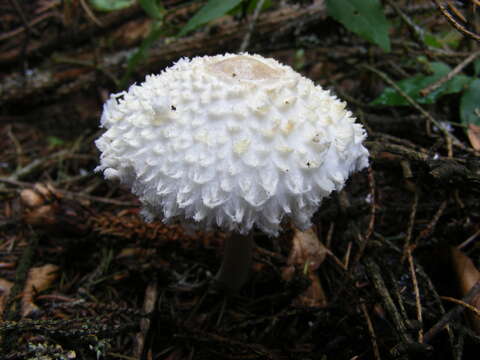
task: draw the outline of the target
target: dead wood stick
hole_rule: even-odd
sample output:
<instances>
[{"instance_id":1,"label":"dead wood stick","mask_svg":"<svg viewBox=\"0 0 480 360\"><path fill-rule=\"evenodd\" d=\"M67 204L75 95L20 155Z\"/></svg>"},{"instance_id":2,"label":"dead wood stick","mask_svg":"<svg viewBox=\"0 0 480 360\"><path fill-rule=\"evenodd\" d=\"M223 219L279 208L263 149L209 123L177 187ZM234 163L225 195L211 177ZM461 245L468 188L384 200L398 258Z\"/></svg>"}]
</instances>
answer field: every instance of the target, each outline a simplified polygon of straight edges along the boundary
<instances>
[{"instance_id":1,"label":"dead wood stick","mask_svg":"<svg viewBox=\"0 0 480 360\"><path fill-rule=\"evenodd\" d=\"M239 52L245 52L250 42L250 39L255 27L256 22L262 8L265 0L260 0L257 4L252 17L249 24L248 30L245 36L239 49Z\"/></svg>"},{"instance_id":2,"label":"dead wood stick","mask_svg":"<svg viewBox=\"0 0 480 360\"><path fill-rule=\"evenodd\" d=\"M58 193L67 198L73 200L86 200L94 202L110 204L119 206L132 207L138 207L139 205L138 203L133 201L131 202L117 200L103 197L95 196L83 193L75 192L59 189L55 189ZM4 183L19 187L26 188L33 188L35 184L30 183L16 180L10 178L0 177L0 183Z\"/></svg>"},{"instance_id":3,"label":"dead wood stick","mask_svg":"<svg viewBox=\"0 0 480 360\"><path fill-rule=\"evenodd\" d=\"M98 81L96 71L90 67L80 67L73 65L65 70L64 66L50 66L46 63L33 70L27 85L23 80L23 74L15 73L4 78L0 83L0 103L13 103L27 98L30 105L39 97L44 101L64 96L86 88ZM243 24L233 20L219 26L218 32L213 36L207 32L200 32L186 38L182 38L167 44L162 38L150 49L149 56L145 63L138 70L142 72L157 70L182 56L192 56L202 54L216 53L219 49L231 51L235 51L248 28L248 24ZM325 5L321 2L302 7L294 5L259 15L256 23L256 27L259 40L251 51L263 49L274 46L278 48L278 41L273 45L271 39L274 34L279 35L279 28L283 28L282 38L294 31L298 24L307 25L318 25L326 18ZM137 48L125 50L101 56L96 60L97 68L119 73L124 71L123 65ZM73 58L77 55L66 52L58 55L64 58ZM85 54L90 53L86 49ZM91 59L92 64L95 59Z\"/></svg>"},{"instance_id":4,"label":"dead wood stick","mask_svg":"<svg viewBox=\"0 0 480 360\"><path fill-rule=\"evenodd\" d=\"M427 344L451 322L459 316L466 308L462 305L458 305L444 315L442 317L424 336L424 343ZM471 304L472 300L480 293L480 281L473 286L462 300L462 302L467 304Z\"/></svg>"},{"instance_id":5,"label":"dead wood stick","mask_svg":"<svg viewBox=\"0 0 480 360\"><path fill-rule=\"evenodd\" d=\"M381 297L381 299L386 310L390 316L397 331L398 335L402 342L407 343L413 343L413 340L409 334L405 321L397 309L393 300L381 275L379 266L374 262L370 259L366 259L364 263L366 267L368 275L371 279L373 285Z\"/></svg>"},{"instance_id":6,"label":"dead wood stick","mask_svg":"<svg viewBox=\"0 0 480 360\"><path fill-rule=\"evenodd\" d=\"M480 35L477 34L469 30L463 25L458 22L450 13L446 8L446 6L439 0L433 0L442 14L450 23L450 24L454 27L461 33L468 37L480 42Z\"/></svg>"},{"instance_id":7,"label":"dead wood stick","mask_svg":"<svg viewBox=\"0 0 480 360\"><path fill-rule=\"evenodd\" d=\"M151 314L154 312L158 297L158 287L156 281L154 281L147 285L145 292L145 296L143 308L143 311L146 315L146 317L140 320L140 332L137 333L135 338L134 353L134 357L140 360L144 358L145 346L146 339L150 328L151 322Z\"/></svg>"},{"instance_id":8,"label":"dead wood stick","mask_svg":"<svg viewBox=\"0 0 480 360\"><path fill-rule=\"evenodd\" d=\"M57 49L64 44L78 44L100 32L104 32L106 28L114 26L142 13L142 11L139 5L135 5L126 9L112 12L100 18L104 27L101 28L95 24L87 23L79 25L74 34L69 31L64 31L57 37L53 37L45 38L43 35L40 39L30 41L25 50L25 56L29 57L35 54L44 53ZM12 64L18 61L22 53L21 48L15 47L14 48L0 52L0 65ZM3 35L2 40L5 40L12 36L16 35L20 30L16 29L11 32ZM31 29L38 22L45 19L41 17L29 23ZM54 13L48 16L56 16Z\"/></svg>"}]
</instances>

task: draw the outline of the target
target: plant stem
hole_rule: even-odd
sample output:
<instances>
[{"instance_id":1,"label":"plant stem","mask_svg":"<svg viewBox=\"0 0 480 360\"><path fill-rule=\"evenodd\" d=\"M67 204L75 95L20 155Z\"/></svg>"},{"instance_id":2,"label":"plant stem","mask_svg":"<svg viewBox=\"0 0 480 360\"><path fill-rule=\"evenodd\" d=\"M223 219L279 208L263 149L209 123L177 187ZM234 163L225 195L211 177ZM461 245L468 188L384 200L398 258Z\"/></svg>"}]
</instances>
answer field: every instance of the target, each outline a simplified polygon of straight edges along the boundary
<instances>
[{"instance_id":1,"label":"plant stem","mask_svg":"<svg viewBox=\"0 0 480 360\"><path fill-rule=\"evenodd\" d=\"M222 264L215 278L218 286L222 289L229 293L233 293L238 292L245 283L248 278L252 260L253 238L252 234L244 235L234 233L225 241L224 254Z\"/></svg>"}]
</instances>

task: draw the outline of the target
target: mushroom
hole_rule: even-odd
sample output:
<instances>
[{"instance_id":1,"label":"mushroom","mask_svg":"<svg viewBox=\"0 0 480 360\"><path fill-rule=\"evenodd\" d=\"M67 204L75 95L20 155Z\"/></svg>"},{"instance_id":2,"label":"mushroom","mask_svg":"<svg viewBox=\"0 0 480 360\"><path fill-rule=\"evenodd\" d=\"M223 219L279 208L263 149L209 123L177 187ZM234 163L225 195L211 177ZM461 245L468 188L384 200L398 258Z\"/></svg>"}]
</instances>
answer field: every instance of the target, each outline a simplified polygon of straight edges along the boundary
<instances>
[{"instance_id":1,"label":"mushroom","mask_svg":"<svg viewBox=\"0 0 480 360\"><path fill-rule=\"evenodd\" d=\"M256 228L269 236L277 237L284 221L290 219L299 230L311 227L311 218L323 199L333 191L342 189L349 175L368 166L368 151L362 144L367 134L343 102L289 67L270 58L244 53L189 58L183 58L157 75L148 75L143 83L132 85L128 90L112 95L104 106L100 126L107 129L95 143L101 152L99 170L108 179L118 179L129 187L141 200L144 218L149 221L155 218L192 224L203 229L219 228L232 234L225 244L223 263L215 279L227 290L234 292L240 289L248 277L253 244L252 229Z\"/></svg>"}]
</instances>

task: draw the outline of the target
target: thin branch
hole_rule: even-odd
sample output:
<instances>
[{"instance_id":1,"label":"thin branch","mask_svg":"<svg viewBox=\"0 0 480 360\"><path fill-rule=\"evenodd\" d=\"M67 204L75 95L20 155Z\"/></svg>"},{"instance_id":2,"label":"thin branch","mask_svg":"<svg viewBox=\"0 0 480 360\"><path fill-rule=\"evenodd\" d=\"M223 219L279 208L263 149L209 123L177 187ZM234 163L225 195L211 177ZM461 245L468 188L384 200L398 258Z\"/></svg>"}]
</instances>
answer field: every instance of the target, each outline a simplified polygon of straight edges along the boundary
<instances>
[{"instance_id":1,"label":"thin branch","mask_svg":"<svg viewBox=\"0 0 480 360\"><path fill-rule=\"evenodd\" d=\"M419 43L423 44L424 42L425 31L411 19L408 15L403 12L399 6L398 7L397 1L391 0L387 0L388 3L413 32L414 35Z\"/></svg>"},{"instance_id":2,"label":"thin branch","mask_svg":"<svg viewBox=\"0 0 480 360\"><path fill-rule=\"evenodd\" d=\"M361 66L374 73L384 80L388 84L396 90L408 103L422 114L426 119L432 123L443 133L446 138L450 137L454 142L458 146L463 149L466 147L453 135L449 132L429 113L422 107L409 95L403 90L385 73L371 66L365 64Z\"/></svg>"},{"instance_id":3,"label":"thin branch","mask_svg":"<svg viewBox=\"0 0 480 360\"><path fill-rule=\"evenodd\" d=\"M402 264L404 259L408 254L411 250L411 241L416 215L418 205L419 197L418 191L415 189L414 197L408 222L406 239L405 240Z\"/></svg>"},{"instance_id":4,"label":"thin branch","mask_svg":"<svg viewBox=\"0 0 480 360\"><path fill-rule=\"evenodd\" d=\"M430 343L434 337L444 329L447 325L461 314L462 314L465 309L465 307L461 305L458 305L447 313L425 334L424 339L424 343ZM480 292L480 281L478 281L469 291L466 295L462 300L463 303L470 304Z\"/></svg>"},{"instance_id":5,"label":"thin branch","mask_svg":"<svg viewBox=\"0 0 480 360\"><path fill-rule=\"evenodd\" d=\"M239 53L245 52L249 44L251 36L254 30L257 19L263 6L265 0L259 0L257 4L255 9L251 20L248 27L247 32L245 36L239 49Z\"/></svg>"},{"instance_id":6,"label":"thin branch","mask_svg":"<svg viewBox=\"0 0 480 360\"><path fill-rule=\"evenodd\" d=\"M370 334L374 356L375 360L380 360L381 358L379 349L377 341L377 337L375 333L373 325L367 310L366 306L362 303L360 307L364 316L366 320L368 329Z\"/></svg>"},{"instance_id":7,"label":"thin branch","mask_svg":"<svg viewBox=\"0 0 480 360\"><path fill-rule=\"evenodd\" d=\"M421 300L416 274L416 270L414 264L411 248L409 248L407 254L407 258L409 265L409 269L411 274L412 282L413 287L415 295L415 301L416 307L417 319L420 325L418 332L418 342L423 342L423 320Z\"/></svg>"},{"instance_id":8,"label":"thin branch","mask_svg":"<svg viewBox=\"0 0 480 360\"><path fill-rule=\"evenodd\" d=\"M440 0L431 0L434 1L438 8L441 12L451 24L453 26L460 32L466 36L480 42L480 35L476 34L477 33L472 32L466 28L455 19L446 8L445 5L440 2Z\"/></svg>"},{"instance_id":9,"label":"thin branch","mask_svg":"<svg viewBox=\"0 0 480 360\"><path fill-rule=\"evenodd\" d=\"M475 313L476 315L480 317L480 310L476 307L461 300L450 297L445 296L441 296L441 299L455 303L464 307Z\"/></svg>"},{"instance_id":10,"label":"thin branch","mask_svg":"<svg viewBox=\"0 0 480 360\"><path fill-rule=\"evenodd\" d=\"M136 202L131 202L123 201L102 197L95 196L82 193L78 193L56 188L55 189L58 193L65 197L73 200L77 200L82 199L94 202L110 204L119 206L134 207L138 207L140 203ZM4 183L15 186L25 188L33 188L34 184L13 179L10 178L0 177L0 183Z\"/></svg>"},{"instance_id":11,"label":"thin branch","mask_svg":"<svg viewBox=\"0 0 480 360\"><path fill-rule=\"evenodd\" d=\"M50 12L41 15L34 19L28 23L28 28L26 27L25 26L19 27L7 32L0 34L0 41L3 41L16 36L24 32L29 28L32 28L37 24L51 17L55 17L57 16L54 12Z\"/></svg>"},{"instance_id":12,"label":"thin branch","mask_svg":"<svg viewBox=\"0 0 480 360\"><path fill-rule=\"evenodd\" d=\"M33 34L37 36L39 35L38 31L31 27L25 15L21 6L18 2L17 0L10 0L11 5L14 7L18 14L24 26L26 31Z\"/></svg>"},{"instance_id":13,"label":"thin branch","mask_svg":"<svg viewBox=\"0 0 480 360\"><path fill-rule=\"evenodd\" d=\"M480 56L480 49L466 58L447 74L432 84L428 86L420 91L420 95L425 96L429 95L432 92L451 79L463 70L463 69Z\"/></svg>"},{"instance_id":14,"label":"thin branch","mask_svg":"<svg viewBox=\"0 0 480 360\"><path fill-rule=\"evenodd\" d=\"M101 21L97 18L88 5L85 1L86 0L80 0L80 3L88 18L99 27L103 27L104 26Z\"/></svg>"}]
</instances>

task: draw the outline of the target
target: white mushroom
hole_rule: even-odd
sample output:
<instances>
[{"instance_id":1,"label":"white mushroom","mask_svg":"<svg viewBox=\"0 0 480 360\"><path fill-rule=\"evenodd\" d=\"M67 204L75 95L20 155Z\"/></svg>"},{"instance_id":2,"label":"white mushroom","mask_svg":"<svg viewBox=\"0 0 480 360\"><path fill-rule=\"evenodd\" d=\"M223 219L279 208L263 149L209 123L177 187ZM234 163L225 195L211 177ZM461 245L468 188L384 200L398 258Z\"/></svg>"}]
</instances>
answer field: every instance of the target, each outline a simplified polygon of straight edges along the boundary
<instances>
[{"instance_id":1,"label":"white mushroom","mask_svg":"<svg viewBox=\"0 0 480 360\"><path fill-rule=\"evenodd\" d=\"M368 152L362 143L366 136L364 129L345 108L345 103L290 68L270 58L246 54L226 54L188 59L184 58L157 75L149 75L141 85L131 85L128 91L112 95L104 106L101 125L108 130L95 142L101 153L101 162L96 171L103 171L106 178L117 178L132 189L142 202L145 219L150 220L156 217L192 223L204 229L217 227L235 234L226 244L224 261L216 280L232 290L239 289L247 277L252 249L251 231L254 226L270 236L277 236L285 219L291 219L298 228L305 229L311 225L310 219L324 197L343 187L349 175L368 166Z\"/></svg>"}]
</instances>

